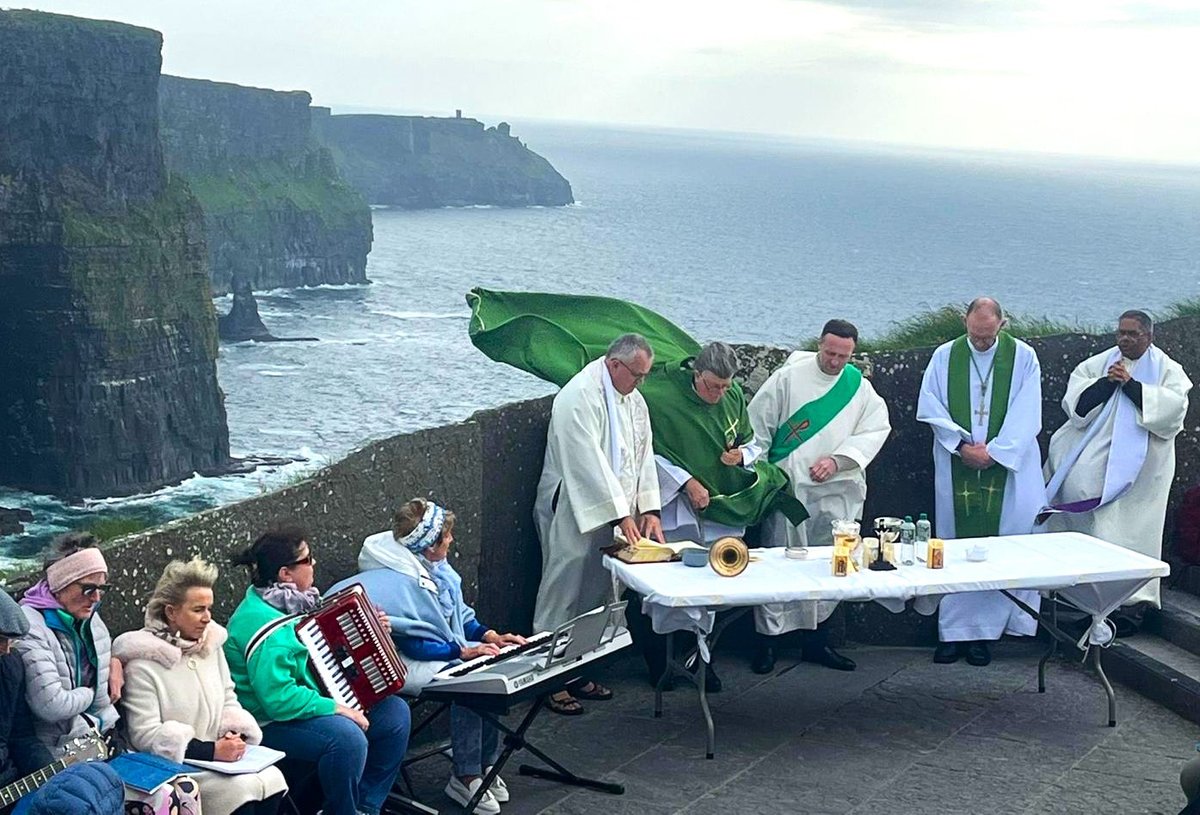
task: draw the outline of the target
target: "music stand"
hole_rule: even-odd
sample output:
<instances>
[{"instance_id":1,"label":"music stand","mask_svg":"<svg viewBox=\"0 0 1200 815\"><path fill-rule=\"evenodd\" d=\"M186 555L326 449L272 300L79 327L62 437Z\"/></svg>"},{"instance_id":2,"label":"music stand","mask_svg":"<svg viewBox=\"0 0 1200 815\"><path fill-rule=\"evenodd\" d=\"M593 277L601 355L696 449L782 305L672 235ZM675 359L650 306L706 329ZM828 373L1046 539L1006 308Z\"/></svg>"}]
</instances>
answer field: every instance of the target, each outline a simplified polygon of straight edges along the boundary
<instances>
[{"instance_id":1,"label":"music stand","mask_svg":"<svg viewBox=\"0 0 1200 815\"><path fill-rule=\"evenodd\" d=\"M468 707L503 734L504 748L489 772L484 777L476 793L464 807L464 812L471 813L514 753L519 750L528 750L550 769L523 764L518 767L519 775L536 777L616 795L624 794L624 785L580 776L570 771L527 740L526 733L540 712L544 709L547 698L574 679L593 662L589 661L556 675L554 683L542 688L539 682L509 695L484 699L481 694L455 694L451 687L440 691L435 684L424 689L421 697L461 704ZM620 631L626 603L622 601L597 608L569 620L555 629L539 670L545 670L570 663L612 641ZM533 703L516 728L509 727L498 717L532 697Z\"/></svg>"}]
</instances>

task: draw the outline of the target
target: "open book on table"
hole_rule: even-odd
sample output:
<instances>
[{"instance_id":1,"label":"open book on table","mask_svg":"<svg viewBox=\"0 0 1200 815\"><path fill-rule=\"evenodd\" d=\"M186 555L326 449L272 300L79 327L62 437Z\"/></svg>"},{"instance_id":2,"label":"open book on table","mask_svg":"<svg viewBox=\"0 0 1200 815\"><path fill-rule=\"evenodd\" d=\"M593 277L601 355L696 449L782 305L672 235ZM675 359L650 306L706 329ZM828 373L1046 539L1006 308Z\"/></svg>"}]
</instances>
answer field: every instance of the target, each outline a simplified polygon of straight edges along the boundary
<instances>
[{"instance_id":1,"label":"open book on table","mask_svg":"<svg viewBox=\"0 0 1200 815\"><path fill-rule=\"evenodd\" d=\"M256 773L276 763L285 756L284 752L260 745L247 745L242 758L235 762L186 759L187 765L220 773L232 775Z\"/></svg>"},{"instance_id":2,"label":"open book on table","mask_svg":"<svg viewBox=\"0 0 1200 815\"><path fill-rule=\"evenodd\" d=\"M682 559L682 552L688 549L707 551L707 548L690 541L684 541L662 544L643 538L630 545L623 536L617 535L612 545L603 549L605 553L623 562L632 564L677 561Z\"/></svg>"}]
</instances>

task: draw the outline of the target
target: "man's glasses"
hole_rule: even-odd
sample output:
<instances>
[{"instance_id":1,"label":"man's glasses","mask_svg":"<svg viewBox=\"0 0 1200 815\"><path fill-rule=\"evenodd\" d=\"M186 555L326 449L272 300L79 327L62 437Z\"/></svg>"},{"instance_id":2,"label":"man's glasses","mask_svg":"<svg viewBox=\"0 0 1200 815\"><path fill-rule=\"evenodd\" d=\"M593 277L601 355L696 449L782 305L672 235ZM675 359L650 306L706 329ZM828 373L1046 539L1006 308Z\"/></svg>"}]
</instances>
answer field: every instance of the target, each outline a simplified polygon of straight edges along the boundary
<instances>
[{"instance_id":1,"label":"man's glasses","mask_svg":"<svg viewBox=\"0 0 1200 815\"><path fill-rule=\"evenodd\" d=\"M315 565L316 561L315 556L310 552L308 555L289 564L289 567L293 567L301 565Z\"/></svg>"},{"instance_id":2,"label":"man's glasses","mask_svg":"<svg viewBox=\"0 0 1200 815\"><path fill-rule=\"evenodd\" d=\"M1115 335L1119 338L1129 338L1136 339L1145 335L1145 332L1140 330L1117 330Z\"/></svg>"},{"instance_id":3,"label":"man's glasses","mask_svg":"<svg viewBox=\"0 0 1200 815\"><path fill-rule=\"evenodd\" d=\"M626 369L636 384L642 382L648 377L650 372L640 373L635 372L629 365L622 360L616 359L615 361Z\"/></svg>"},{"instance_id":4,"label":"man's glasses","mask_svg":"<svg viewBox=\"0 0 1200 815\"><path fill-rule=\"evenodd\" d=\"M94 598L99 597L113 588L112 583L102 584L80 583L80 590L83 595Z\"/></svg>"}]
</instances>

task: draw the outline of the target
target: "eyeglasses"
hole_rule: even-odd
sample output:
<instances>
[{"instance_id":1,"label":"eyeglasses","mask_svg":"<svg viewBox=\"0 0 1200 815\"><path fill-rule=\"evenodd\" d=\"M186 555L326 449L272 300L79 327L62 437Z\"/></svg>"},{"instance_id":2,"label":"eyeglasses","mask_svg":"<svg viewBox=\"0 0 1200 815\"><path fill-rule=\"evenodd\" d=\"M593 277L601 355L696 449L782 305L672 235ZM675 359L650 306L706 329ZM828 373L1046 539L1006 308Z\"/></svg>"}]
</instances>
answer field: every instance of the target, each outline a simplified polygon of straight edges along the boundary
<instances>
[{"instance_id":1,"label":"eyeglasses","mask_svg":"<svg viewBox=\"0 0 1200 815\"><path fill-rule=\"evenodd\" d=\"M638 373L632 369L629 365L622 360L618 359L614 360L625 368L633 379L635 383L643 382L649 376L650 370L643 373Z\"/></svg>"},{"instance_id":2,"label":"eyeglasses","mask_svg":"<svg viewBox=\"0 0 1200 815\"><path fill-rule=\"evenodd\" d=\"M315 565L316 561L315 556L310 552L308 555L289 564L289 567L293 567L301 565Z\"/></svg>"},{"instance_id":3,"label":"eyeglasses","mask_svg":"<svg viewBox=\"0 0 1200 815\"><path fill-rule=\"evenodd\" d=\"M698 378L705 388L712 392L723 394L731 388L733 380L729 380L717 378L709 379L707 372L702 372Z\"/></svg>"},{"instance_id":4,"label":"eyeglasses","mask_svg":"<svg viewBox=\"0 0 1200 815\"><path fill-rule=\"evenodd\" d=\"M1146 332L1139 330L1122 330L1118 329L1115 333L1118 338L1131 338L1136 339L1145 336Z\"/></svg>"},{"instance_id":5,"label":"eyeglasses","mask_svg":"<svg viewBox=\"0 0 1200 815\"><path fill-rule=\"evenodd\" d=\"M81 594L90 597L97 597L102 595L113 588L112 583L104 584L79 583Z\"/></svg>"}]
</instances>

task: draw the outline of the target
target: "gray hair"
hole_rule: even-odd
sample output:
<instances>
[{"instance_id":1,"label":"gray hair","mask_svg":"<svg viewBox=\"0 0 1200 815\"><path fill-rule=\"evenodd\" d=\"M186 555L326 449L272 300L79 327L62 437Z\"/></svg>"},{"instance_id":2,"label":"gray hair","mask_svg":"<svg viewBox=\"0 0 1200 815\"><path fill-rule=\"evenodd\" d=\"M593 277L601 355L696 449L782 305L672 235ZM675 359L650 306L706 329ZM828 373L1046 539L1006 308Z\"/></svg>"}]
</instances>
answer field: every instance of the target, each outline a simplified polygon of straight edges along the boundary
<instances>
[{"instance_id":1,"label":"gray hair","mask_svg":"<svg viewBox=\"0 0 1200 815\"><path fill-rule=\"evenodd\" d=\"M653 350L647 341L642 335L635 333L626 333L613 340L606 352L605 357L619 360L623 362L629 362L633 360L639 351L645 353L649 359L653 359L654 354Z\"/></svg>"},{"instance_id":2,"label":"gray hair","mask_svg":"<svg viewBox=\"0 0 1200 815\"><path fill-rule=\"evenodd\" d=\"M178 560L171 561L165 568L155 586L145 613L147 626L153 622L166 623L165 607L169 605L177 607L183 604L189 588L212 588L218 576L217 567L198 557L186 562Z\"/></svg>"},{"instance_id":3,"label":"gray hair","mask_svg":"<svg viewBox=\"0 0 1200 815\"><path fill-rule=\"evenodd\" d=\"M698 373L708 371L720 379L732 379L737 373L739 369L739 362L735 351L730 345L717 341L704 346L693 362L693 370Z\"/></svg>"},{"instance_id":4,"label":"gray hair","mask_svg":"<svg viewBox=\"0 0 1200 815\"><path fill-rule=\"evenodd\" d=\"M1119 320L1132 319L1138 322L1142 330L1148 334L1152 335L1154 326L1152 318L1144 311L1135 309L1131 309L1124 312L1120 315Z\"/></svg>"},{"instance_id":5,"label":"gray hair","mask_svg":"<svg viewBox=\"0 0 1200 815\"><path fill-rule=\"evenodd\" d=\"M64 558L84 549L99 547L100 542L92 532L77 530L61 534L54 539L49 550L46 554L43 561L43 571L51 566Z\"/></svg>"}]
</instances>

